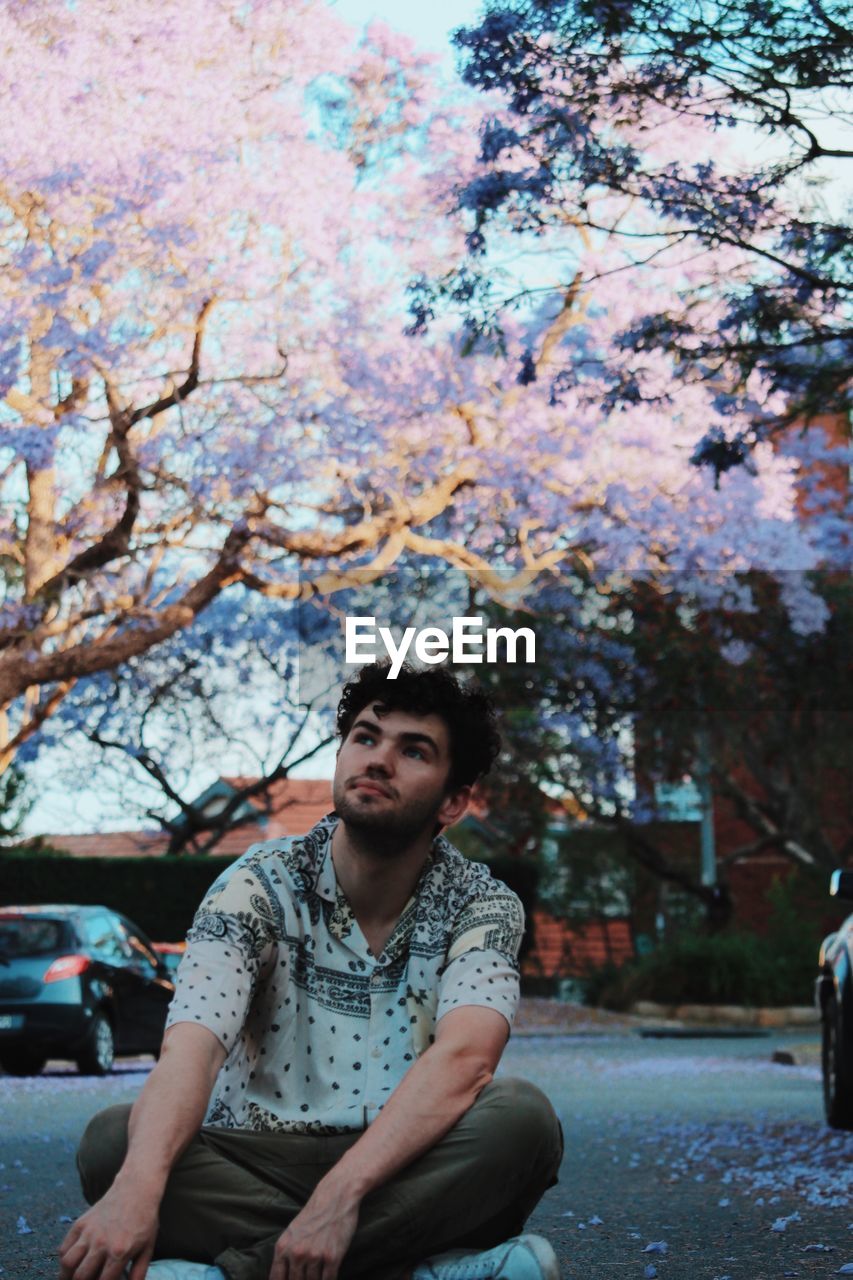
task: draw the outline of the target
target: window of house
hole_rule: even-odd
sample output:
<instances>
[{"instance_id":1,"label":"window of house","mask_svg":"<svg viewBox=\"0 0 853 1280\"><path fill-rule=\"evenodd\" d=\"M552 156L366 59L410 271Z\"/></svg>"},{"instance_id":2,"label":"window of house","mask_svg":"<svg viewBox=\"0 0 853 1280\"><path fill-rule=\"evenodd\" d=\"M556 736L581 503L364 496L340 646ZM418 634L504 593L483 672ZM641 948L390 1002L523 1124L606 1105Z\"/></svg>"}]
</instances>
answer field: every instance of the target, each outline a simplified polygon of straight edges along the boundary
<instances>
[{"instance_id":1,"label":"window of house","mask_svg":"<svg viewBox=\"0 0 853 1280\"><path fill-rule=\"evenodd\" d=\"M689 775L678 781L655 782L655 804L661 818L666 821L701 821L703 810L701 792L695 781Z\"/></svg>"}]
</instances>

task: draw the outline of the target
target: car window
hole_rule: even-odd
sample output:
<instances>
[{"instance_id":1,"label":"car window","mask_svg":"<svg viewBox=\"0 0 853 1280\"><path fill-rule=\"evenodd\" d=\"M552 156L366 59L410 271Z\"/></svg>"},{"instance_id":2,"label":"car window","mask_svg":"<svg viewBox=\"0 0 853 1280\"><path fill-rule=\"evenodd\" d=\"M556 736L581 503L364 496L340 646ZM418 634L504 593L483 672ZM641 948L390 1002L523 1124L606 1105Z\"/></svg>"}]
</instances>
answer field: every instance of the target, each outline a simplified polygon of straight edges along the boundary
<instances>
[{"instance_id":1,"label":"car window","mask_svg":"<svg viewBox=\"0 0 853 1280\"><path fill-rule=\"evenodd\" d=\"M176 973L183 956L183 952L164 952L158 951L160 962L169 972L172 976Z\"/></svg>"},{"instance_id":2,"label":"car window","mask_svg":"<svg viewBox=\"0 0 853 1280\"><path fill-rule=\"evenodd\" d=\"M35 918L8 918L0 918L0 953L7 958L34 956L45 954L61 949L66 944L67 930L63 921Z\"/></svg>"},{"instance_id":3,"label":"car window","mask_svg":"<svg viewBox=\"0 0 853 1280\"><path fill-rule=\"evenodd\" d=\"M129 949L108 914L85 916L80 923L80 930L86 944L103 959L114 962L126 961L129 957Z\"/></svg>"},{"instance_id":4,"label":"car window","mask_svg":"<svg viewBox=\"0 0 853 1280\"><path fill-rule=\"evenodd\" d=\"M142 937L139 933L135 931L128 921L116 919L116 927L120 932L125 944L130 950L132 960L143 969L157 971L158 967L158 960L153 950Z\"/></svg>"}]
</instances>

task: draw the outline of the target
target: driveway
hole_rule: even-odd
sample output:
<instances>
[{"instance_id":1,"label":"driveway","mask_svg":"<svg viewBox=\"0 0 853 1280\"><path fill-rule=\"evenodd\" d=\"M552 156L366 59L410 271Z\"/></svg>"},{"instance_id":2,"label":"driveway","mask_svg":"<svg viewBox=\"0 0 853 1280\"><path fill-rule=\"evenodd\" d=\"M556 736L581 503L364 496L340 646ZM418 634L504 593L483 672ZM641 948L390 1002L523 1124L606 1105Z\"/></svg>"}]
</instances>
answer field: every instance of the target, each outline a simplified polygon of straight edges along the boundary
<instances>
[{"instance_id":1,"label":"driveway","mask_svg":"<svg viewBox=\"0 0 853 1280\"><path fill-rule=\"evenodd\" d=\"M560 1185L547 1194L530 1224L553 1238L566 1280L767 1280L785 1277L830 1277L853 1262L853 1134L838 1134L823 1126L815 1032L778 1033L754 1039L652 1040L624 1028L612 1032L592 1023L572 1035L518 1035L507 1049L501 1071L531 1078L551 1096L564 1126L567 1147ZM133 1099L143 1082L151 1061L129 1061L104 1080L85 1079L56 1064L32 1081L0 1077L0 1259L4 1280L57 1276L53 1254L71 1219L83 1208L73 1163L74 1144L88 1117L106 1104ZM771 1060L774 1050L784 1050L806 1065L776 1065Z\"/></svg>"}]
</instances>

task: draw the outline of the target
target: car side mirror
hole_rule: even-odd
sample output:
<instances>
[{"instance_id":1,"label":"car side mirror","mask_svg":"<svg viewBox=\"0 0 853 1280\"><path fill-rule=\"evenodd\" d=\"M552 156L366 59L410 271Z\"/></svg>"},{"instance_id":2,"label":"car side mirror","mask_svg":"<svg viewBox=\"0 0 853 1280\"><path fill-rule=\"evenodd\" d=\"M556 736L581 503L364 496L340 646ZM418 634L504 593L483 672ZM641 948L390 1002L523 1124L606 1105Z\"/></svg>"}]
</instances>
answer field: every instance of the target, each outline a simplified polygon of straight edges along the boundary
<instances>
[{"instance_id":1,"label":"car side mirror","mask_svg":"<svg viewBox=\"0 0 853 1280\"><path fill-rule=\"evenodd\" d=\"M831 875L830 886L830 895L846 899L853 899L853 871L849 870L837 870Z\"/></svg>"}]
</instances>

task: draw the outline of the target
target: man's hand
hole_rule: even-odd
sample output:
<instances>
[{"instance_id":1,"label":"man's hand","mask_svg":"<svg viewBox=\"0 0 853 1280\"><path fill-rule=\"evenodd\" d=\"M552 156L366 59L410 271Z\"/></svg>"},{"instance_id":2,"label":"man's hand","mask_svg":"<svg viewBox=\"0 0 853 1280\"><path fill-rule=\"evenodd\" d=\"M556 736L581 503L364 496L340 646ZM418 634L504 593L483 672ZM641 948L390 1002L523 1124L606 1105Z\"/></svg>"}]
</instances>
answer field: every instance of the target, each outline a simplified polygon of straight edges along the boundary
<instances>
[{"instance_id":1,"label":"man's hand","mask_svg":"<svg viewBox=\"0 0 853 1280\"><path fill-rule=\"evenodd\" d=\"M358 1219L359 1200L350 1193L339 1194L326 1190L320 1182L314 1193L277 1242L269 1280L334 1280L355 1233Z\"/></svg>"},{"instance_id":2,"label":"man's hand","mask_svg":"<svg viewBox=\"0 0 853 1280\"><path fill-rule=\"evenodd\" d=\"M177 1023L166 1032L160 1056L131 1112L129 1124L129 1150L121 1169L106 1194L72 1226L60 1247L60 1280L124 1280L124 1267L132 1263L128 1280L144 1280L157 1235L160 1203L170 1170L200 1127L217 1072L225 1059L226 1051L213 1032L191 1023Z\"/></svg>"},{"instance_id":3,"label":"man's hand","mask_svg":"<svg viewBox=\"0 0 853 1280\"><path fill-rule=\"evenodd\" d=\"M60 1247L60 1280L122 1280L125 1266L132 1263L128 1280L143 1280L152 1256L158 1228L158 1199L151 1202L132 1189L124 1190L114 1184L101 1200L78 1219L68 1232Z\"/></svg>"},{"instance_id":4,"label":"man's hand","mask_svg":"<svg viewBox=\"0 0 853 1280\"><path fill-rule=\"evenodd\" d=\"M376 1118L318 1184L311 1198L278 1240L268 1280L334 1280L356 1231L360 1204L366 1196L435 1145L473 1104L484 1086L490 1081L510 1032L506 1018L495 1010L466 1006L446 1013L438 1022L435 1043L413 1064Z\"/></svg>"}]
</instances>

